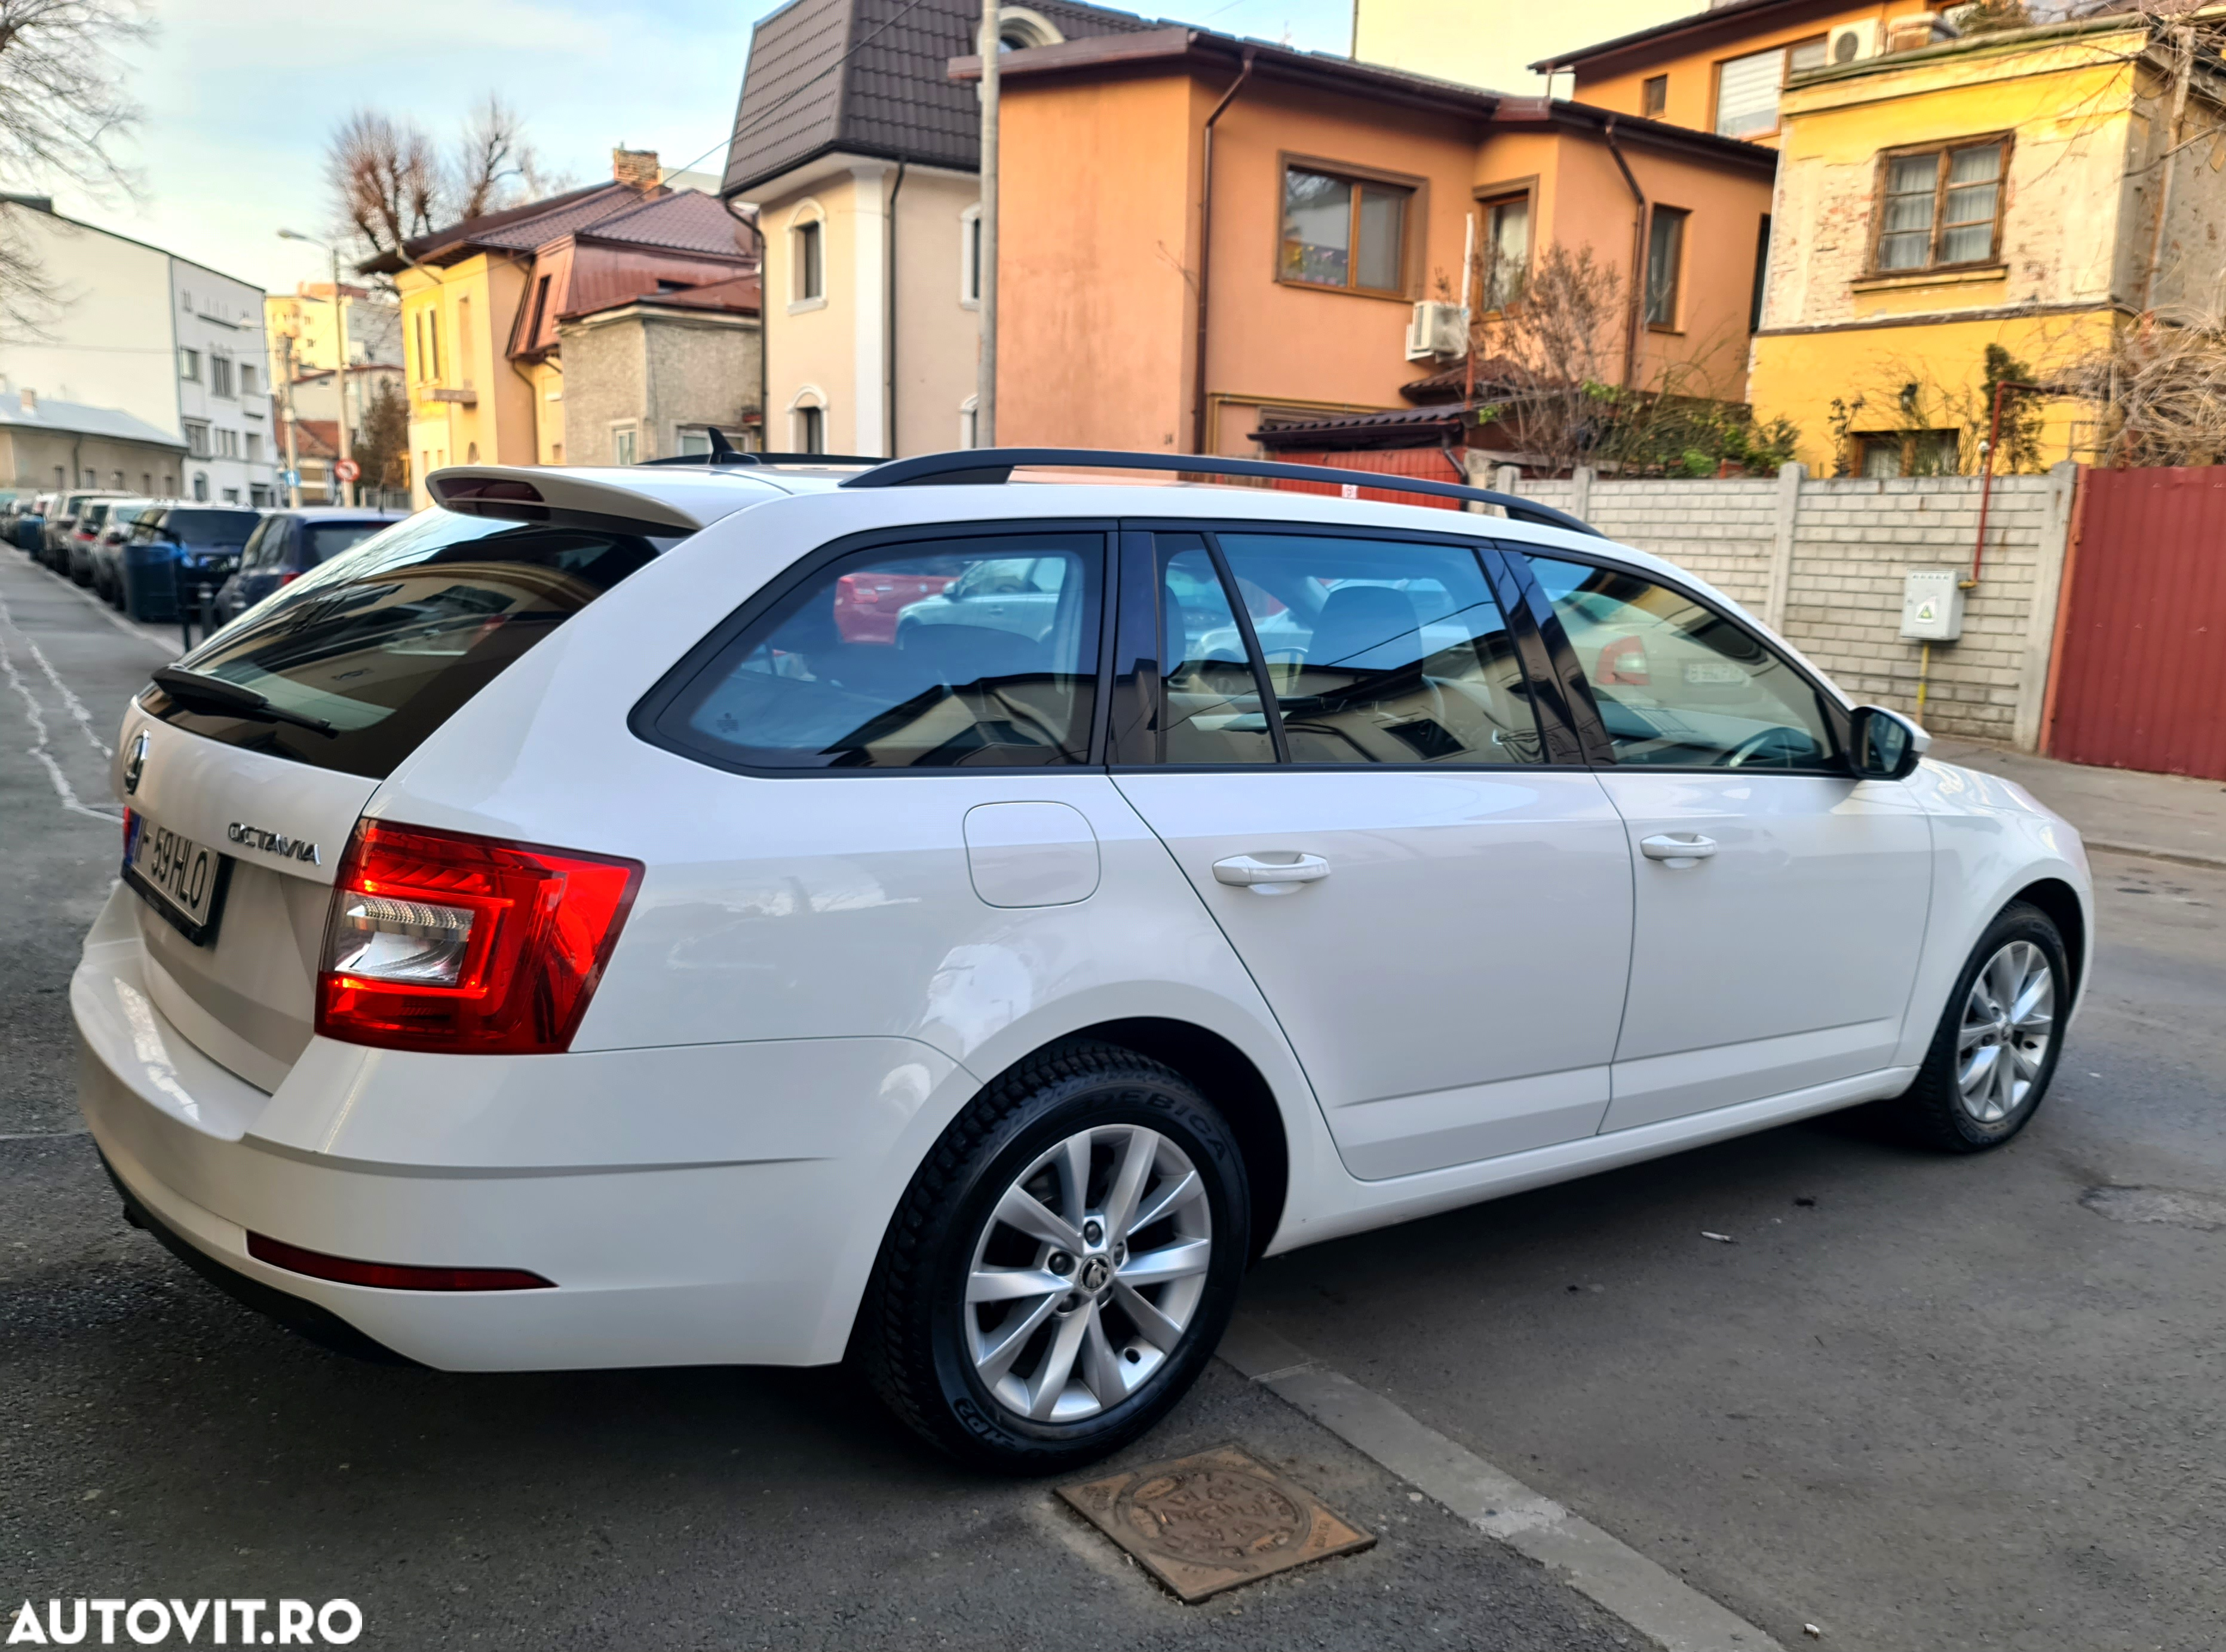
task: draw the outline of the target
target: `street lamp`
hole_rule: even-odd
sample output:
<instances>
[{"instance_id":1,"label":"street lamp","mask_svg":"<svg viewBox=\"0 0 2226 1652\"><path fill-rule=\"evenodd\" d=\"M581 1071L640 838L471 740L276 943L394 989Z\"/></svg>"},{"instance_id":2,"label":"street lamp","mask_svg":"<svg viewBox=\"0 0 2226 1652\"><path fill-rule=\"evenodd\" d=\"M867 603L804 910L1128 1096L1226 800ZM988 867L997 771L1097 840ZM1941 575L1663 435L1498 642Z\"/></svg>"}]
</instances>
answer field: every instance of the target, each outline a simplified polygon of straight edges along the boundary
<instances>
[{"instance_id":1,"label":"street lamp","mask_svg":"<svg viewBox=\"0 0 2226 1652\"><path fill-rule=\"evenodd\" d=\"M340 277L338 249L328 243L283 227L277 232L279 238L323 247L330 257L336 334L336 384L338 391L338 454L340 466L352 466L352 449L347 401L348 380L348 355L344 304ZM345 503L353 506L356 502L353 480L340 483L348 491ZM339 502L332 487L328 486L328 502Z\"/></svg>"}]
</instances>

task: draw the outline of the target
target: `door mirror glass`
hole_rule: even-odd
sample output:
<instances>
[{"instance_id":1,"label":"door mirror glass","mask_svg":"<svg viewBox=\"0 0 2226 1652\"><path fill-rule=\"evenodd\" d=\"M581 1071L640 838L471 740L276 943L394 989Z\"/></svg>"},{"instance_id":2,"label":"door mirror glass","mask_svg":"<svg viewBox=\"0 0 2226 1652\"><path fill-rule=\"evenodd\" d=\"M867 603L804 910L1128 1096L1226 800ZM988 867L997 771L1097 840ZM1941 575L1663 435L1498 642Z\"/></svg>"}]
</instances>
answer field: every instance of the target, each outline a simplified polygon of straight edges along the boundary
<instances>
[{"instance_id":1,"label":"door mirror glass","mask_svg":"<svg viewBox=\"0 0 2226 1652\"><path fill-rule=\"evenodd\" d=\"M1853 765L1859 777L1866 778L1899 779L1913 772L1920 757L1930 746L1930 738L1917 725L1895 712L1881 708L1866 706L1854 711L1852 721Z\"/></svg>"}]
</instances>

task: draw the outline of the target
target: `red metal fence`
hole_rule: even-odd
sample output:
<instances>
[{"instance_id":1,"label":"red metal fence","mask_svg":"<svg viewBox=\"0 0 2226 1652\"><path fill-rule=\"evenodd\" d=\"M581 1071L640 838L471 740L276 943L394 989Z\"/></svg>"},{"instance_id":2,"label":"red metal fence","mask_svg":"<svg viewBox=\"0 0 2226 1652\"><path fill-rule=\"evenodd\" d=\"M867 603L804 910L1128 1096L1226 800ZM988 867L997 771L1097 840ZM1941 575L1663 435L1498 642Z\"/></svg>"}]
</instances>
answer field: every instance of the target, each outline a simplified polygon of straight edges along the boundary
<instances>
[{"instance_id":1,"label":"red metal fence","mask_svg":"<svg viewBox=\"0 0 2226 1652\"><path fill-rule=\"evenodd\" d=\"M2050 684L2043 750L2069 761L2226 779L2226 467L2082 470L2074 537Z\"/></svg>"},{"instance_id":2,"label":"red metal fence","mask_svg":"<svg viewBox=\"0 0 2226 1652\"><path fill-rule=\"evenodd\" d=\"M1398 449L1337 450L1322 452L1278 452L1272 456L1282 461L1344 468L1466 485L1469 479L1441 448ZM1458 500L1358 486L1357 498L1459 511L1462 505ZM1335 494L1339 490L1331 485L1278 479L1269 484L1275 489L1325 495Z\"/></svg>"}]
</instances>

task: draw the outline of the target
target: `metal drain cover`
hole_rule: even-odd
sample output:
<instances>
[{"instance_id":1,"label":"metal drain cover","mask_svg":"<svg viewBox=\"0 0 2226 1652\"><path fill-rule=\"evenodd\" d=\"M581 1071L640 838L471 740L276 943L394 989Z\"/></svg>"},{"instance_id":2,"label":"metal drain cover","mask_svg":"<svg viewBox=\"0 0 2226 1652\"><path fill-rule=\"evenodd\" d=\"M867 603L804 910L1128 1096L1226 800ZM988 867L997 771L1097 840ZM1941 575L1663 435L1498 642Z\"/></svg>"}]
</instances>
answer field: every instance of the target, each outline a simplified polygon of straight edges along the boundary
<instances>
[{"instance_id":1,"label":"metal drain cover","mask_svg":"<svg viewBox=\"0 0 2226 1652\"><path fill-rule=\"evenodd\" d=\"M1303 1489L1231 1446L1057 1490L1062 1498L1147 1568L1186 1603L1193 1603L1270 1573L1371 1547L1376 1538L1340 1518Z\"/></svg>"}]
</instances>

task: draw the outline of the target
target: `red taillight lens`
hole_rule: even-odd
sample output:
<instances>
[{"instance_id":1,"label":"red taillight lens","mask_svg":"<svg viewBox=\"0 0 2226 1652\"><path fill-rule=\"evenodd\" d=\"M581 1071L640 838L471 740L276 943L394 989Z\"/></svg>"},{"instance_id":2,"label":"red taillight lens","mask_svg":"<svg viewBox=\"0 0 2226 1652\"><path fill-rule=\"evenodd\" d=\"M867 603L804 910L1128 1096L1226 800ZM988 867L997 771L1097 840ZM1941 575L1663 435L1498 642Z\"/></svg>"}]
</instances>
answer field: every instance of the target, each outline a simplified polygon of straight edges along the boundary
<instances>
[{"instance_id":1,"label":"red taillight lens","mask_svg":"<svg viewBox=\"0 0 2226 1652\"><path fill-rule=\"evenodd\" d=\"M568 1047L609 956L643 874L641 863L366 820L359 823L341 861L328 928L318 994L317 1031L327 1037L382 1047L456 1053L553 1053Z\"/></svg>"},{"instance_id":2,"label":"red taillight lens","mask_svg":"<svg viewBox=\"0 0 2226 1652\"><path fill-rule=\"evenodd\" d=\"M246 1237L249 1255L270 1265L311 1277L388 1289L429 1291L492 1291L554 1288L552 1280L523 1269L431 1267L365 1262L309 1250L251 1232Z\"/></svg>"}]
</instances>

